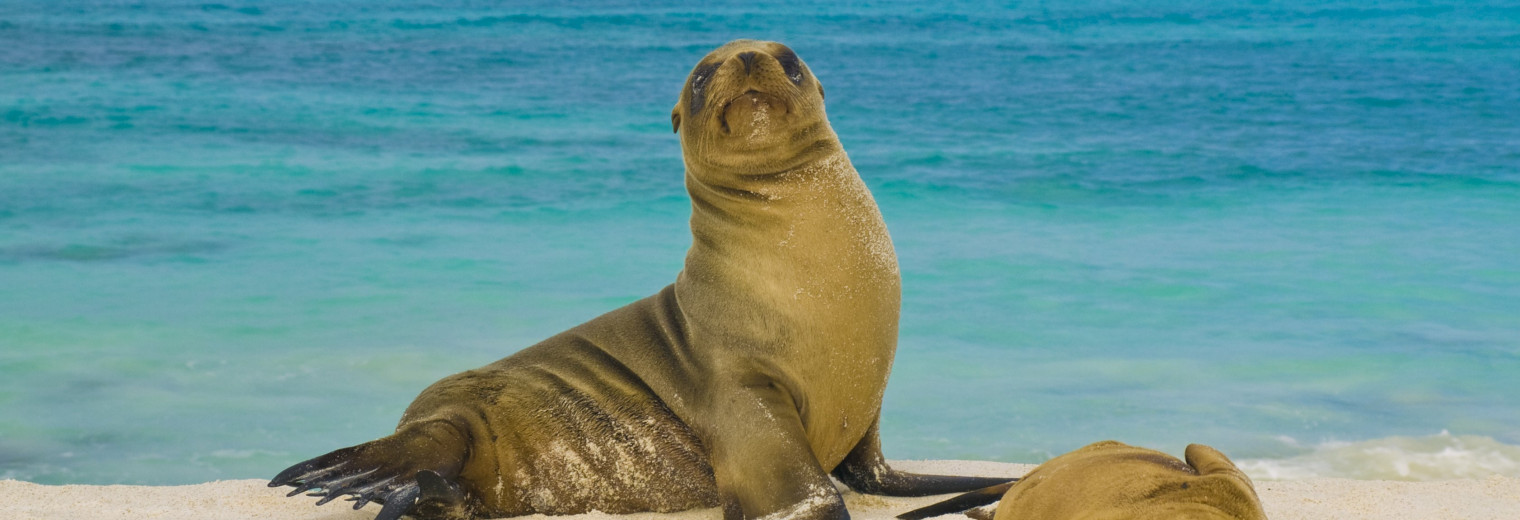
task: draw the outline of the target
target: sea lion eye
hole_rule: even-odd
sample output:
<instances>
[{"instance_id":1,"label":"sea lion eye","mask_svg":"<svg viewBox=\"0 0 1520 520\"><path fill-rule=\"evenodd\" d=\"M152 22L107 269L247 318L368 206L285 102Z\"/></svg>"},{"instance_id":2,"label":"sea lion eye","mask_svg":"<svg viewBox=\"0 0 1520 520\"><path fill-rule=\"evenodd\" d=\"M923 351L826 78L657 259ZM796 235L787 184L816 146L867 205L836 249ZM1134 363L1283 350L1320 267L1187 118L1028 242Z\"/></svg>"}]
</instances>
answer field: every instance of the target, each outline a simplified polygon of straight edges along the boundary
<instances>
[{"instance_id":1,"label":"sea lion eye","mask_svg":"<svg viewBox=\"0 0 1520 520\"><path fill-rule=\"evenodd\" d=\"M800 60L796 54L788 49L779 52L773 55L782 67L784 72L790 81L796 85L800 86L803 78L803 73Z\"/></svg>"},{"instance_id":2,"label":"sea lion eye","mask_svg":"<svg viewBox=\"0 0 1520 520\"><path fill-rule=\"evenodd\" d=\"M718 64L708 64L697 67L692 73L691 87L693 95L700 96L705 90L706 85L718 67Z\"/></svg>"},{"instance_id":3,"label":"sea lion eye","mask_svg":"<svg viewBox=\"0 0 1520 520\"><path fill-rule=\"evenodd\" d=\"M690 87L691 94L688 107L691 114L695 114L701 111L705 104L705 89L707 84L720 65L716 63L711 63L697 66L691 74Z\"/></svg>"}]
</instances>

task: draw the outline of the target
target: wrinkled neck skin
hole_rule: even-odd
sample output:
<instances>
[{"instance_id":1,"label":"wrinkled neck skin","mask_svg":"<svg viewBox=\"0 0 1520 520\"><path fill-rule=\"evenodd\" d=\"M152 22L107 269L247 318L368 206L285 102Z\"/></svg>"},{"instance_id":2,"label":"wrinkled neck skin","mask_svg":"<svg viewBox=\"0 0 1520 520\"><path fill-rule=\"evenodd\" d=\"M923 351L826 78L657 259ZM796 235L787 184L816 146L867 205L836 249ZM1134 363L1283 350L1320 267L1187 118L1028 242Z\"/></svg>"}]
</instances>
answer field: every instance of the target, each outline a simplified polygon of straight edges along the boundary
<instances>
[{"instance_id":1,"label":"wrinkled neck skin","mask_svg":"<svg viewBox=\"0 0 1520 520\"><path fill-rule=\"evenodd\" d=\"M779 138L742 135L746 129L739 129L741 135L727 138L724 143L710 139L684 139L683 144L688 187L695 181L714 186L732 189L766 189L766 184L772 184L794 171L843 151L835 133L820 112L820 117L797 125L786 138ZM770 134L765 127L750 132Z\"/></svg>"},{"instance_id":2,"label":"wrinkled neck skin","mask_svg":"<svg viewBox=\"0 0 1520 520\"><path fill-rule=\"evenodd\" d=\"M836 136L825 119L807 124L787 141L769 143L752 147L723 147L720 153L704 152L700 148L720 148L709 141L682 144L699 150L685 154L686 184L694 209L692 224L694 233L699 227L737 223L748 225L760 224L789 216L777 212L783 208L813 201L814 197L799 197L809 192L818 193L821 187L810 183L819 181L842 182L847 179L859 180ZM741 234L745 229L732 229Z\"/></svg>"}]
</instances>

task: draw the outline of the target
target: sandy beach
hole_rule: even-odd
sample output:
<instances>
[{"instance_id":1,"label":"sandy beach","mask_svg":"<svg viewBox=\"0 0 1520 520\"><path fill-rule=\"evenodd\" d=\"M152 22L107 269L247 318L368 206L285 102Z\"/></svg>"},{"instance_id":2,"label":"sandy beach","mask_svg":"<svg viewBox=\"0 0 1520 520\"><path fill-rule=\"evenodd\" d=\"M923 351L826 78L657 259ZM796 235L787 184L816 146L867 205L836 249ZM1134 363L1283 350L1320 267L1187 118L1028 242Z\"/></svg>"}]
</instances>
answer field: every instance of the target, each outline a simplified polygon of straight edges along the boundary
<instances>
[{"instance_id":1,"label":"sandy beach","mask_svg":"<svg viewBox=\"0 0 1520 520\"><path fill-rule=\"evenodd\" d=\"M312 499L284 498L285 490L268 488L263 480L222 481L186 486L49 486L10 480L0 482L0 510L7 519L195 519L369 520L380 510L375 504L355 512L339 503L314 508ZM1426 482L1367 481L1335 479L1256 482L1269 517L1275 520L1344 519L1471 520L1520 518L1520 479L1496 476L1485 479ZM1035 467L1031 465L973 461L896 461L894 466L918 472L991 476L1018 476ZM881 519L937 501L944 497L886 498L845 492L845 498L854 518ZM717 508L672 514L607 515L598 513L554 518L570 519L677 520L708 520L722 517ZM955 514L941 518L964 518Z\"/></svg>"}]
</instances>

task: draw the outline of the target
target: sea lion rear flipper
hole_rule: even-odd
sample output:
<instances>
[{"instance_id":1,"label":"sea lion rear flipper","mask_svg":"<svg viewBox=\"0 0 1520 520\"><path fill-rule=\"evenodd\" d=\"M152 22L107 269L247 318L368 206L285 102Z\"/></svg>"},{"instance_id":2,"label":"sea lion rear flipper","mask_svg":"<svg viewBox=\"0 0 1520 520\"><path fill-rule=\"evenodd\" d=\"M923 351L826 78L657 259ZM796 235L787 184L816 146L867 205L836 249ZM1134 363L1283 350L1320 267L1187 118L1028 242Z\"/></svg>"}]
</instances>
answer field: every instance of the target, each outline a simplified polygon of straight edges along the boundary
<instances>
[{"instance_id":1,"label":"sea lion rear flipper","mask_svg":"<svg viewBox=\"0 0 1520 520\"><path fill-rule=\"evenodd\" d=\"M895 517L902 520L918 520L965 511L995 502L1001 499L1007 491L1016 482L1006 482L956 496L952 498L900 514Z\"/></svg>"},{"instance_id":2,"label":"sea lion rear flipper","mask_svg":"<svg viewBox=\"0 0 1520 520\"><path fill-rule=\"evenodd\" d=\"M465 439L456 427L442 421L406 425L392 435L366 443L334 451L287 468L270 481L269 487L290 486L297 488L286 496L313 491L309 496L323 497L315 505L322 505L344 495L353 495L354 509L360 509L370 501L385 504L376 520L394 520L423 504L441 512L465 507L465 493L449 480L457 475L463 465L465 454Z\"/></svg>"},{"instance_id":3,"label":"sea lion rear flipper","mask_svg":"<svg viewBox=\"0 0 1520 520\"><path fill-rule=\"evenodd\" d=\"M833 471L833 475L853 489L863 493L893 496L923 496L977 490L1017 481L1017 478L1002 478L924 475L894 470L887 463L881 451L877 425L873 424L858 444ZM969 508L980 504L971 504Z\"/></svg>"}]
</instances>

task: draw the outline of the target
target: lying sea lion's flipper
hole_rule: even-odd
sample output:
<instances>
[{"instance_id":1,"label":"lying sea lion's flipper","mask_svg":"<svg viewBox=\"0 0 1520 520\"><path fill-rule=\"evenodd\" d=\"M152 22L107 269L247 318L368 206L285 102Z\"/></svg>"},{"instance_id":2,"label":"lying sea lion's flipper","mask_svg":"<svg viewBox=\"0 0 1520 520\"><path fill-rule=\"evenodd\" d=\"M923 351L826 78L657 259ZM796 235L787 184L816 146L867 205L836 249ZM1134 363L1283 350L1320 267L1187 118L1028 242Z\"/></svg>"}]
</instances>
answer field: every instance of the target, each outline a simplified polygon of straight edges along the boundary
<instances>
[{"instance_id":1,"label":"lying sea lion's flipper","mask_svg":"<svg viewBox=\"0 0 1520 520\"><path fill-rule=\"evenodd\" d=\"M861 441L832 472L834 476L854 490L862 493L893 496L924 496L977 490L1011 482L1019 479L957 476L924 475L894 470L887 463L881 451L877 425L873 424Z\"/></svg>"},{"instance_id":2,"label":"lying sea lion's flipper","mask_svg":"<svg viewBox=\"0 0 1520 520\"><path fill-rule=\"evenodd\" d=\"M901 520L918 520L965 511L995 502L1001 499L1007 491L1016 482L1006 482L967 493L917 509L900 514L895 517Z\"/></svg>"},{"instance_id":3,"label":"lying sea lion's flipper","mask_svg":"<svg viewBox=\"0 0 1520 520\"><path fill-rule=\"evenodd\" d=\"M460 429L443 421L408 424L392 435L366 443L338 450L297 464L281 472L270 481L269 487L290 486L296 487L287 497L312 490L311 496L323 497L315 505L322 505L344 495L351 495L356 510L371 502L385 504L376 520L393 520L422 506L434 513L426 516L448 516L467 507L467 495L451 480L458 474L466 456L466 440Z\"/></svg>"}]
</instances>

